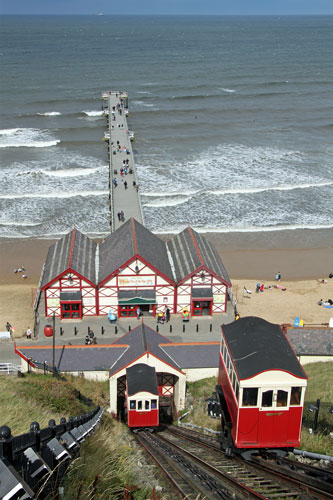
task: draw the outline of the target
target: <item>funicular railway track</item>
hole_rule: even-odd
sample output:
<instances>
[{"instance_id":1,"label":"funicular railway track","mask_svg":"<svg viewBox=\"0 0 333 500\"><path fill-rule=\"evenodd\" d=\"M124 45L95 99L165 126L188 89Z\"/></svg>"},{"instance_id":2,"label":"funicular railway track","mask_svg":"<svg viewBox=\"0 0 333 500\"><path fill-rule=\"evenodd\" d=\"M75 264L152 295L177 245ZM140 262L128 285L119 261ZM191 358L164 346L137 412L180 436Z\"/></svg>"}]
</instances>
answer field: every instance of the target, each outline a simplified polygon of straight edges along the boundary
<instances>
[{"instance_id":1,"label":"funicular railway track","mask_svg":"<svg viewBox=\"0 0 333 500\"><path fill-rule=\"evenodd\" d=\"M139 440L170 479L179 486L178 490L183 497L194 498L201 494L201 498L240 498L281 499L300 500L313 498L318 499L333 499L332 488L328 483L324 492L322 482L316 480L315 486L299 473L293 472L292 478L287 471L276 467L265 467L264 463L249 463L237 457L232 459L225 457L219 446L217 439L194 432L171 426L162 432L152 435L145 432L139 434ZM166 471L161 461L167 461Z\"/></svg>"}]
</instances>

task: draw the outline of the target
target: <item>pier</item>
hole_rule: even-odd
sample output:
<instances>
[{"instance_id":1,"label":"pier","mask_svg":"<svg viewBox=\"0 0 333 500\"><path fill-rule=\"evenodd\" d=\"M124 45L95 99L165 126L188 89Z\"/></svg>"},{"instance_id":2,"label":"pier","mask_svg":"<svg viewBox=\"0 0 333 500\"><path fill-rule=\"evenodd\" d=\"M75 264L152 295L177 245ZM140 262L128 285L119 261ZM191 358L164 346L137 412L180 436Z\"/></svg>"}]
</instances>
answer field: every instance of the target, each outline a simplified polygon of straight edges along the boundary
<instances>
[{"instance_id":1,"label":"pier","mask_svg":"<svg viewBox=\"0 0 333 500\"><path fill-rule=\"evenodd\" d=\"M144 224L143 215L139 191L140 187L137 179L132 146L131 142L134 138L134 134L129 131L127 122L128 110L128 94L124 92L114 91L110 91L102 93L104 115L107 117L107 131L103 136L108 145L109 183L110 228L112 232L120 227L124 221L132 217L142 224ZM121 220L118 216L123 211L125 219ZM121 169L125 170L121 176Z\"/></svg>"}]
</instances>

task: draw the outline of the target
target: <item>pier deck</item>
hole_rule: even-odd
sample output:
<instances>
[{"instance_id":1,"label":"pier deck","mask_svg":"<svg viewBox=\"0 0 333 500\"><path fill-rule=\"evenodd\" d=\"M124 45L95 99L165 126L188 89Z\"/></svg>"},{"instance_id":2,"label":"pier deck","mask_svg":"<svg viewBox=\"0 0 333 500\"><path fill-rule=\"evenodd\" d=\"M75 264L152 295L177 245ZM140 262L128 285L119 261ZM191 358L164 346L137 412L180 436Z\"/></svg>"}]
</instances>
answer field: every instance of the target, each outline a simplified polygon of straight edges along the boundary
<instances>
[{"instance_id":1,"label":"pier deck","mask_svg":"<svg viewBox=\"0 0 333 500\"><path fill-rule=\"evenodd\" d=\"M105 135L105 138L108 143L108 149L110 204L110 219L111 233L123 225L123 221L119 220L117 214L123 211L126 220L132 217L142 224L144 223L139 192L139 186L136 174L133 152L128 127L126 114L127 106L127 94L120 92L110 91L102 94L103 101L107 101L107 106L104 110L108 120L108 130ZM124 161L128 160L127 171L127 175L120 175L120 169L125 166ZM116 178L118 182L117 187L113 184ZM127 190L125 187L127 182Z\"/></svg>"}]
</instances>

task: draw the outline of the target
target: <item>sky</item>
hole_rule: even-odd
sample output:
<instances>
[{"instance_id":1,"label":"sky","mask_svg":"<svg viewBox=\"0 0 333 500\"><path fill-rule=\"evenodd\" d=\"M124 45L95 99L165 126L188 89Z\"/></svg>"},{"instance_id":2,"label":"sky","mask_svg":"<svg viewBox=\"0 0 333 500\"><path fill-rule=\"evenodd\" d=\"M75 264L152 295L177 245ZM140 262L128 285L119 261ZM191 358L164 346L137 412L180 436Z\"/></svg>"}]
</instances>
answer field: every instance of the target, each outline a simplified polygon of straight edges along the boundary
<instances>
[{"instance_id":1,"label":"sky","mask_svg":"<svg viewBox=\"0 0 333 500\"><path fill-rule=\"evenodd\" d=\"M0 0L0 14L91 14L102 13L106 15L183 15L323 15L328 14L333 15L333 0L205 0L122 0L118 1L112 0Z\"/></svg>"}]
</instances>

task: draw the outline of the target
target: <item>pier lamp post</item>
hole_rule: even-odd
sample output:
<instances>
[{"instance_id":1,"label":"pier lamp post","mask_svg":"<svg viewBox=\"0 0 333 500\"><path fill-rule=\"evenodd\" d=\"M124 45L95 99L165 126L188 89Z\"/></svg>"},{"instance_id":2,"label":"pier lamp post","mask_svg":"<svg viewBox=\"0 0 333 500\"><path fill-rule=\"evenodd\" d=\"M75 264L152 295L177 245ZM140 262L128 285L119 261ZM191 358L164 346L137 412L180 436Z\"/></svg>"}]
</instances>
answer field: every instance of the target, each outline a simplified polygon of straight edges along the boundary
<instances>
[{"instance_id":1,"label":"pier lamp post","mask_svg":"<svg viewBox=\"0 0 333 500\"><path fill-rule=\"evenodd\" d=\"M52 376L55 377L55 313L53 313L53 335L52 342L53 340L52 355Z\"/></svg>"}]
</instances>

